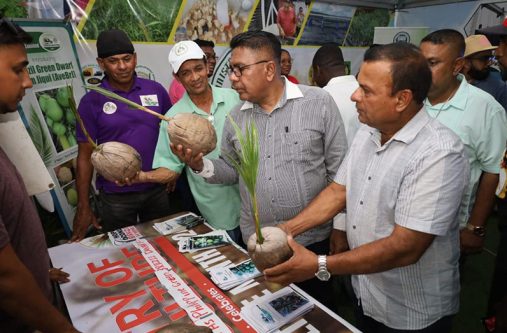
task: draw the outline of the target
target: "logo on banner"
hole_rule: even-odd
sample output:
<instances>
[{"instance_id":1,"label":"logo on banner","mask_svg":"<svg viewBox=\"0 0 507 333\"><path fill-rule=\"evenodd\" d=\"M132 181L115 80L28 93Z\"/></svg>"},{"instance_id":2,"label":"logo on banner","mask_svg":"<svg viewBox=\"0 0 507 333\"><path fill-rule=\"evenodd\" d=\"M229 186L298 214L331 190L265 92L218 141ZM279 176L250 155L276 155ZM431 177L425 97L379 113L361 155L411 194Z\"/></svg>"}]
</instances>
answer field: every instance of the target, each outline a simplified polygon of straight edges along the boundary
<instances>
[{"instance_id":1,"label":"logo on banner","mask_svg":"<svg viewBox=\"0 0 507 333\"><path fill-rule=\"evenodd\" d=\"M157 95L141 95L140 97L142 106L159 106L158 97Z\"/></svg>"},{"instance_id":2,"label":"logo on banner","mask_svg":"<svg viewBox=\"0 0 507 333\"><path fill-rule=\"evenodd\" d=\"M409 43L411 38L410 39L410 34L404 31L401 31L396 34L393 39L393 42L404 42Z\"/></svg>"},{"instance_id":3,"label":"logo on banner","mask_svg":"<svg viewBox=\"0 0 507 333\"><path fill-rule=\"evenodd\" d=\"M107 114L112 114L116 112L117 108L116 104L108 101L103 106L103 112Z\"/></svg>"},{"instance_id":4,"label":"logo on banner","mask_svg":"<svg viewBox=\"0 0 507 333\"><path fill-rule=\"evenodd\" d=\"M214 73L211 79L211 85L219 87L230 87L230 82L228 79L229 62L231 57L231 49L228 49L222 56L216 64Z\"/></svg>"},{"instance_id":5,"label":"logo on banner","mask_svg":"<svg viewBox=\"0 0 507 333\"><path fill-rule=\"evenodd\" d=\"M55 35L48 33L44 33L40 35L39 39L39 43L42 48L47 51L53 52L59 50L61 46L61 44L57 37Z\"/></svg>"}]
</instances>

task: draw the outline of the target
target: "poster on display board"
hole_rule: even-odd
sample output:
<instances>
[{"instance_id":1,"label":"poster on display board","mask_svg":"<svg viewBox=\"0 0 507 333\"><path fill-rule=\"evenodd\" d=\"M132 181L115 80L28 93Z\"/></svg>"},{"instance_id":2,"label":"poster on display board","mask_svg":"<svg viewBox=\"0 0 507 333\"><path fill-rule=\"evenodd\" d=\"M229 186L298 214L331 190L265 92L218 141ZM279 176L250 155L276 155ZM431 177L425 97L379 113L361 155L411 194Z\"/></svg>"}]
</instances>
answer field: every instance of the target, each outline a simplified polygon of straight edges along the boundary
<instances>
[{"instance_id":1,"label":"poster on display board","mask_svg":"<svg viewBox=\"0 0 507 333\"><path fill-rule=\"evenodd\" d=\"M73 32L69 25L63 22L49 21L21 21L16 21L33 39L30 44L25 45L29 62L27 69L33 84L32 88L27 90L25 96L20 104L22 110L20 114L26 126L34 144L56 185L51 192L55 202L55 206L66 232L70 230L77 203L77 192L75 188L77 145L75 134L76 119L74 113L70 110L68 102L67 85L72 85L77 103L85 93L80 67L73 41Z\"/></svg>"}]
</instances>

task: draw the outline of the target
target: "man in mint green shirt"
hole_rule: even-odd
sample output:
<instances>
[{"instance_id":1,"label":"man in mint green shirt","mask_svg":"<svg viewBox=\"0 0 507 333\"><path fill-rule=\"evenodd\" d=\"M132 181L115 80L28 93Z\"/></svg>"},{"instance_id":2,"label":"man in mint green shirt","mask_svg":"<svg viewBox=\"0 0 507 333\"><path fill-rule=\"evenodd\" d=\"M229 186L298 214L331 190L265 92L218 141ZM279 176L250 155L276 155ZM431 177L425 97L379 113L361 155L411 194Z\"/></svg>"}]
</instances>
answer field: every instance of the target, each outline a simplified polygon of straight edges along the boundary
<instances>
[{"instance_id":1,"label":"man in mint green shirt","mask_svg":"<svg viewBox=\"0 0 507 333\"><path fill-rule=\"evenodd\" d=\"M227 114L240 102L238 94L232 89L213 87L209 85L207 76L208 68L204 53L198 45L191 41L183 41L174 45L169 54L169 61L173 69L174 78L180 82L185 87L186 93L166 114L169 118L181 113L193 113L207 118L214 126L217 136L217 145L214 151L208 154L208 158L218 158L220 154L221 141L224 124L227 119ZM241 204L238 185L214 184L206 183L203 178L195 174L188 167L186 173L192 194L201 213L213 228L226 230L234 241L241 244L241 234L239 227L240 208ZM138 175L139 181L166 183L174 182L185 167L185 166L170 149L170 142L167 132L168 123L162 120L153 163L154 172L142 172Z\"/></svg>"},{"instance_id":2,"label":"man in mint green shirt","mask_svg":"<svg viewBox=\"0 0 507 333\"><path fill-rule=\"evenodd\" d=\"M425 56L432 71L432 85L424 104L427 112L456 133L464 143L470 166L470 179L468 188L465 192L459 218L462 229L460 235L461 252L466 253L479 252L483 246L486 222L493 206L503 152L507 138L507 123L506 114L502 106L489 94L469 84L462 74L458 74L463 66L463 53L465 49L464 37L457 31L449 29L434 31L421 41L421 52Z\"/></svg>"}]
</instances>

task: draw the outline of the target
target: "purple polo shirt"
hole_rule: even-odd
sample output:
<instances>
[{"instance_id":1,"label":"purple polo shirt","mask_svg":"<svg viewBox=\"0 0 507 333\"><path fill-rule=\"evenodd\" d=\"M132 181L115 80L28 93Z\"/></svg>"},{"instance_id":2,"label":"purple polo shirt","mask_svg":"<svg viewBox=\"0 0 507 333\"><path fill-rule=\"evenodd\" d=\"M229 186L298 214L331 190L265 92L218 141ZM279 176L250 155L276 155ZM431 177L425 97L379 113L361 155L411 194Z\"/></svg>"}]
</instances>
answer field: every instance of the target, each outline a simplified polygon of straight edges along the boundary
<instances>
[{"instance_id":1,"label":"purple polo shirt","mask_svg":"<svg viewBox=\"0 0 507 333\"><path fill-rule=\"evenodd\" d=\"M152 170L153 157L158 138L160 120L154 116L147 113L130 107L123 103L108 98L94 91L90 91L81 99L78 110L86 129L94 141L99 144L111 141L117 141L130 145L140 153L142 160L142 171ZM136 76L134 84L129 92L119 91L111 87L107 79L103 79L100 86L134 102L143 105L160 114L165 114L171 106L167 92L158 82L140 78ZM99 191L109 193L145 191L157 185L146 183L120 187L98 175L97 176L96 186ZM87 142L85 135L77 123L77 142Z\"/></svg>"}]
</instances>

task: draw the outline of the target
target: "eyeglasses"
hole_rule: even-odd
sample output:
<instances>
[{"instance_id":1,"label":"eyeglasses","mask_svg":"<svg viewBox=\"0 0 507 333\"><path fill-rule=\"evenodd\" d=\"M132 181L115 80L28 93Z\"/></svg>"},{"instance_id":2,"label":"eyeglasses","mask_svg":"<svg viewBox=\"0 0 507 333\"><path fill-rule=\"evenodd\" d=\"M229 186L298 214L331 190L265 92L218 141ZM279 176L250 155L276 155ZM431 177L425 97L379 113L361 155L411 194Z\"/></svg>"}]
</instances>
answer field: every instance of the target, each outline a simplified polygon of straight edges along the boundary
<instances>
[{"instance_id":1,"label":"eyeglasses","mask_svg":"<svg viewBox=\"0 0 507 333\"><path fill-rule=\"evenodd\" d=\"M490 62L495 60L495 57L492 55L483 55L485 56L470 57L471 60L479 60L485 62Z\"/></svg>"},{"instance_id":2,"label":"eyeglasses","mask_svg":"<svg viewBox=\"0 0 507 333\"><path fill-rule=\"evenodd\" d=\"M15 24L10 20L4 18L0 18L0 28L2 28L5 26L12 34L16 34L16 36L19 32L19 31Z\"/></svg>"},{"instance_id":3,"label":"eyeglasses","mask_svg":"<svg viewBox=\"0 0 507 333\"><path fill-rule=\"evenodd\" d=\"M243 70L244 70L247 68L258 64L265 63L269 62L271 60L263 60L255 63L250 64L241 66L233 66L229 65L228 69L228 73L230 76L233 72L236 77L241 77L242 75Z\"/></svg>"}]
</instances>

